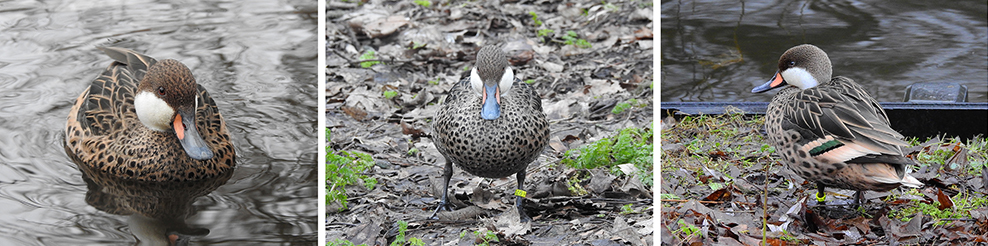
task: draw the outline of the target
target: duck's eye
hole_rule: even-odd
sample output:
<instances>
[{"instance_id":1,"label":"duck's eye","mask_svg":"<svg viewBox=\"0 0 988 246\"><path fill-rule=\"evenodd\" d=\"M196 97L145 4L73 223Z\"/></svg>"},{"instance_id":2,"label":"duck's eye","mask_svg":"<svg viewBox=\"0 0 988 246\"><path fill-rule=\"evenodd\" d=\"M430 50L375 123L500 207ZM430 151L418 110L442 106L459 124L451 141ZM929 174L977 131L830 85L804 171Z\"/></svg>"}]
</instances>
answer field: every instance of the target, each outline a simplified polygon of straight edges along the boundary
<instances>
[{"instance_id":1,"label":"duck's eye","mask_svg":"<svg viewBox=\"0 0 988 246\"><path fill-rule=\"evenodd\" d=\"M789 61L788 65L790 66L788 67L795 67L795 63L796 65L795 61Z\"/></svg>"},{"instance_id":2,"label":"duck's eye","mask_svg":"<svg viewBox=\"0 0 988 246\"><path fill-rule=\"evenodd\" d=\"M158 87L157 89L157 93L162 96L166 95L165 94L165 89L162 87Z\"/></svg>"}]
</instances>

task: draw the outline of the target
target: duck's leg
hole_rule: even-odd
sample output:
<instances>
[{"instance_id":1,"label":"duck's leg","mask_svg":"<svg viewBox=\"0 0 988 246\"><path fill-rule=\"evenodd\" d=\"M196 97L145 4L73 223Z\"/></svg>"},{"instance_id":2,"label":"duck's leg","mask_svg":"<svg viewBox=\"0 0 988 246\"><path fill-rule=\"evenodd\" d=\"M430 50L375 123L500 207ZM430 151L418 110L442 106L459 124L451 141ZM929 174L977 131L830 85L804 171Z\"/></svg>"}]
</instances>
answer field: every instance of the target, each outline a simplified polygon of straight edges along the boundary
<instances>
[{"instance_id":1,"label":"duck's leg","mask_svg":"<svg viewBox=\"0 0 988 246\"><path fill-rule=\"evenodd\" d=\"M523 169L516 174L517 183L516 200L515 207L516 205L517 209L520 217L520 221L524 223L525 222L531 222L531 218L528 216L523 207L523 201L524 187L524 182L526 175L526 169ZM523 193L523 194L519 194L517 193Z\"/></svg>"},{"instance_id":2,"label":"duck's leg","mask_svg":"<svg viewBox=\"0 0 988 246\"><path fill-rule=\"evenodd\" d=\"M853 206L855 209L860 207L863 203L864 202L863 191L859 191L861 190L857 191L856 190L854 197L854 206Z\"/></svg>"},{"instance_id":3,"label":"duck's leg","mask_svg":"<svg viewBox=\"0 0 988 246\"><path fill-rule=\"evenodd\" d=\"M443 179L443 194L440 202L438 206L429 219L438 219L437 214L440 210L451 211L448 201L448 184L451 178L453 169L451 159L445 158L446 162L444 170Z\"/></svg>"},{"instance_id":4,"label":"duck's leg","mask_svg":"<svg viewBox=\"0 0 988 246\"><path fill-rule=\"evenodd\" d=\"M825 203L826 196L825 191L825 186L821 183L818 182L817 185L818 191L815 197L818 202L820 205L824 205Z\"/></svg>"}]
</instances>

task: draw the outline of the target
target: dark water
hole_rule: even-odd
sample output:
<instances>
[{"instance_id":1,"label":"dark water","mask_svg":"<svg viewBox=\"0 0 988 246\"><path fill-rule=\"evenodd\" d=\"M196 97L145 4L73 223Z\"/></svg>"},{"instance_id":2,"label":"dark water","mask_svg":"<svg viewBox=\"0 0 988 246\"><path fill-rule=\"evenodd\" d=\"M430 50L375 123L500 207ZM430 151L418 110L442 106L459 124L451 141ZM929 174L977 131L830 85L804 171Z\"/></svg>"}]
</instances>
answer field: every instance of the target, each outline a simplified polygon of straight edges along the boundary
<instances>
[{"instance_id":1,"label":"dark water","mask_svg":"<svg viewBox=\"0 0 988 246\"><path fill-rule=\"evenodd\" d=\"M787 48L804 43L812 43L826 51L833 62L835 75L847 76L862 84L880 101L901 101L905 87L916 82L957 82L968 86L970 102L988 102L988 2L982 0L958 1L718 1L661 1L661 101L768 101L775 93L751 94L751 88L767 81L777 69L778 58Z\"/></svg>"},{"instance_id":2,"label":"dark water","mask_svg":"<svg viewBox=\"0 0 988 246\"><path fill-rule=\"evenodd\" d=\"M227 121L238 155L237 169L229 181L210 194L196 199L193 206L198 212L185 221L191 226L208 229L210 234L192 239L195 244L243 245L286 244L290 242L314 242L317 238L317 137L316 30L315 1L144 1L0 1L0 245L133 245L138 242L136 234L155 229L155 224L138 218L109 214L88 205L84 199L87 188L80 172L64 153L61 142L67 114L74 100L111 61L94 47L115 46L130 48L159 59L177 59L190 67L200 84L209 90Z\"/></svg>"}]
</instances>

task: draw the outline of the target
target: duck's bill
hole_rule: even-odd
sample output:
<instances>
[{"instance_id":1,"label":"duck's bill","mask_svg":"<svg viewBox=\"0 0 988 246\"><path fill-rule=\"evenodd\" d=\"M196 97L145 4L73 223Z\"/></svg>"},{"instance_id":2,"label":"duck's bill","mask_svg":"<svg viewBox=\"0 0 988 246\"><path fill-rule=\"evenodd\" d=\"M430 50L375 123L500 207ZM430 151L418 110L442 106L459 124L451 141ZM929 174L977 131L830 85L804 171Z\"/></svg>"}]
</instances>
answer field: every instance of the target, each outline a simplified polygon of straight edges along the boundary
<instances>
[{"instance_id":1,"label":"duck's bill","mask_svg":"<svg viewBox=\"0 0 988 246\"><path fill-rule=\"evenodd\" d=\"M173 125L176 135L188 156L197 160L207 160L213 158L213 153L209 148L207 144L202 137L195 126L194 117L194 111L180 111L176 114Z\"/></svg>"},{"instance_id":2,"label":"duck's bill","mask_svg":"<svg viewBox=\"0 0 988 246\"><path fill-rule=\"evenodd\" d=\"M493 120L499 118L500 114L499 96L498 91L497 85L493 85L491 86L485 85L484 88L483 105L481 111L481 115L483 119L488 120Z\"/></svg>"},{"instance_id":3,"label":"duck's bill","mask_svg":"<svg viewBox=\"0 0 988 246\"><path fill-rule=\"evenodd\" d=\"M787 84L779 72L776 72L774 76L767 82L763 84L752 89L751 93L759 93L767 91Z\"/></svg>"}]
</instances>

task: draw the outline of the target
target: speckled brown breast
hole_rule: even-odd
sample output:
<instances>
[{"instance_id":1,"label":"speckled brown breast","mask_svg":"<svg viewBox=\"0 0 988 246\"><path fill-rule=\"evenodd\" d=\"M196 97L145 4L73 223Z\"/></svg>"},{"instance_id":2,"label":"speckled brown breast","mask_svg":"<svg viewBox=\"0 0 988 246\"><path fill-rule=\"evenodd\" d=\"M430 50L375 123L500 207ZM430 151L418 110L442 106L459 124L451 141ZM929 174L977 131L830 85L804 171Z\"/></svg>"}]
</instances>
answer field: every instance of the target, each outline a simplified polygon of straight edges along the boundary
<instances>
[{"instance_id":1,"label":"speckled brown breast","mask_svg":"<svg viewBox=\"0 0 988 246\"><path fill-rule=\"evenodd\" d=\"M548 142L549 132L549 125L542 110L540 97L531 85L515 80L510 92L501 98L501 117L495 120L485 120L481 118L481 95L470 90L469 79L464 79L452 87L448 97L439 111L433 124L436 135L434 140L437 147L442 154L467 172L480 177L499 178L514 174L524 169L537 158Z\"/></svg>"}]
</instances>

